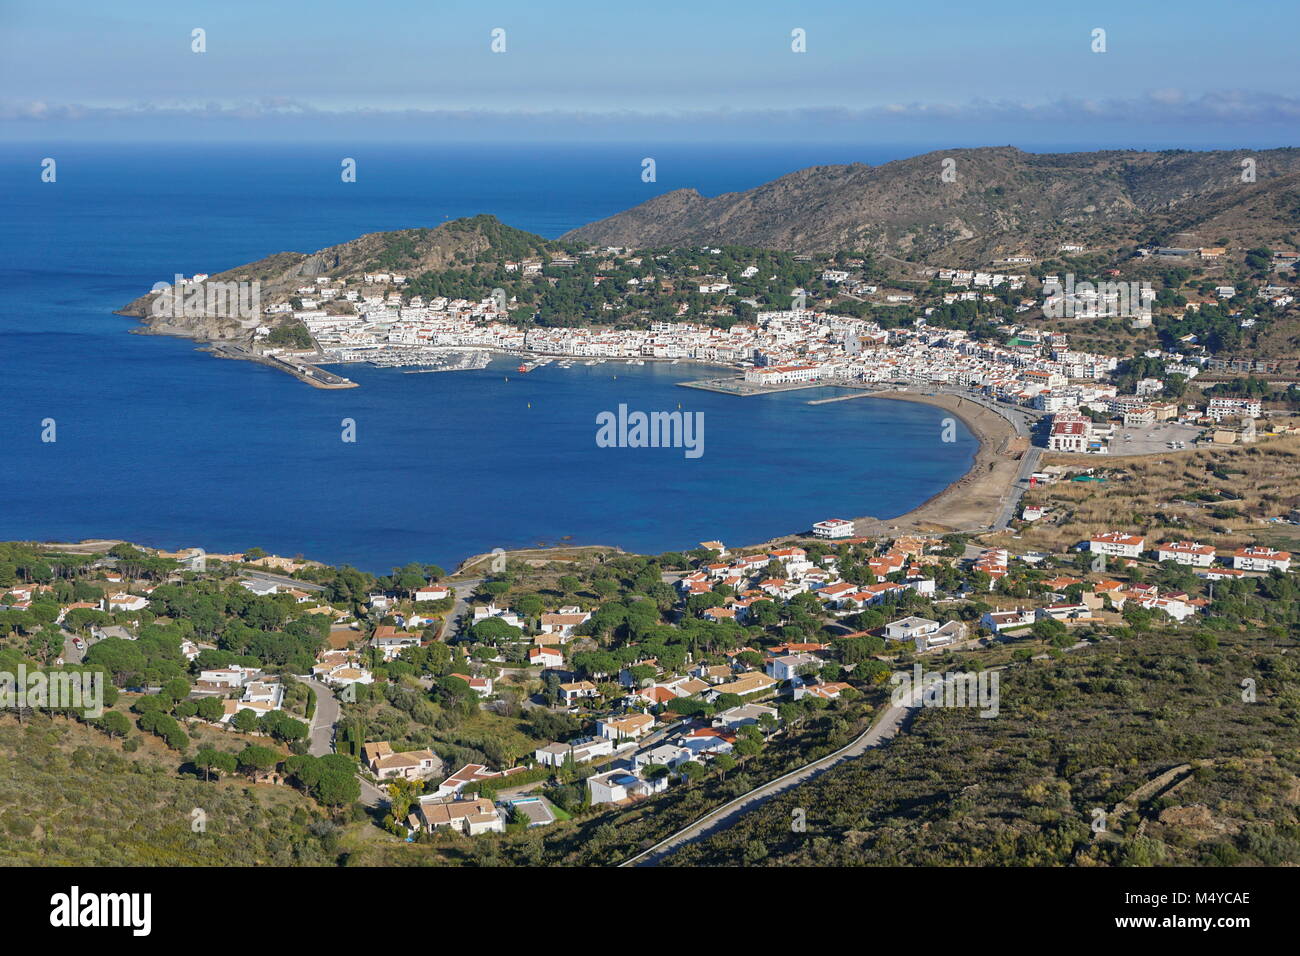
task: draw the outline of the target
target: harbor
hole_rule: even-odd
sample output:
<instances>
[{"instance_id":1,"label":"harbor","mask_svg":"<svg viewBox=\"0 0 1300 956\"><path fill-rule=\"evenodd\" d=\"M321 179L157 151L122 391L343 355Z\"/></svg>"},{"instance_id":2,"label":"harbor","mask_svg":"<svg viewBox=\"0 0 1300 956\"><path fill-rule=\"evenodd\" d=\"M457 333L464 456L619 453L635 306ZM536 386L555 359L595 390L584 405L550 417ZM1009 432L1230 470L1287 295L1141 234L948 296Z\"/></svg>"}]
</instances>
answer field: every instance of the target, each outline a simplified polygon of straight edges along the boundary
<instances>
[{"instance_id":1,"label":"harbor","mask_svg":"<svg viewBox=\"0 0 1300 956\"><path fill-rule=\"evenodd\" d=\"M221 343L213 345L207 350L219 358L253 361L285 372L318 389L344 389L358 387L356 382L319 367L315 362L321 358L313 355L311 360L296 353L288 355L260 353L238 344Z\"/></svg>"}]
</instances>

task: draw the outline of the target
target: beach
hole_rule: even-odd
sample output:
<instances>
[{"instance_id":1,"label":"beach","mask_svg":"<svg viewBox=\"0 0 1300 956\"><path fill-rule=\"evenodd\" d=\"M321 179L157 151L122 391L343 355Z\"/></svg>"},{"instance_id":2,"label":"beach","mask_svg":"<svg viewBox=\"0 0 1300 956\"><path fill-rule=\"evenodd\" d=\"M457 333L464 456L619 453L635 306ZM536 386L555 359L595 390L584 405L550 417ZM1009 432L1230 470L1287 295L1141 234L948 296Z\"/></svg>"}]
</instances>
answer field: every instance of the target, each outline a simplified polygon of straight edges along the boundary
<instances>
[{"instance_id":1,"label":"beach","mask_svg":"<svg viewBox=\"0 0 1300 956\"><path fill-rule=\"evenodd\" d=\"M982 404L955 394L941 392L929 393L890 390L873 393L867 400L876 398L927 404L943 409L962 421L979 442L979 449L970 468L964 475L917 507L895 518L881 519L869 515L853 517L857 537L868 537L915 533L941 534L990 530L998 521L1019 478L1030 443L1005 416ZM798 533L767 542L763 546L774 546L784 542L810 539L807 533Z\"/></svg>"}]
</instances>

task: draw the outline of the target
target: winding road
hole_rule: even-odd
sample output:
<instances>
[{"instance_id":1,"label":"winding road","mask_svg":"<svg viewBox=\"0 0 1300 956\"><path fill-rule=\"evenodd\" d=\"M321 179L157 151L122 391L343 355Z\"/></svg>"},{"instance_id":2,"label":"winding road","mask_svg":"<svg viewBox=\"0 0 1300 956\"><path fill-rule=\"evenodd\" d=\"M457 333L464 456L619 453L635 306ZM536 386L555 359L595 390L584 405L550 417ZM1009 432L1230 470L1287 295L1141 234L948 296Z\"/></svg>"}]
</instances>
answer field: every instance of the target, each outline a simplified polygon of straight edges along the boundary
<instances>
[{"instance_id":1,"label":"winding road","mask_svg":"<svg viewBox=\"0 0 1300 956\"><path fill-rule=\"evenodd\" d=\"M624 862L619 866L656 866L685 845L710 836L731 826L740 817L775 797L807 782L836 766L859 756L895 736L910 712L919 706L921 688L916 688L905 702L890 705L870 728L843 748L764 784L719 807L690 825Z\"/></svg>"}]
</instances>

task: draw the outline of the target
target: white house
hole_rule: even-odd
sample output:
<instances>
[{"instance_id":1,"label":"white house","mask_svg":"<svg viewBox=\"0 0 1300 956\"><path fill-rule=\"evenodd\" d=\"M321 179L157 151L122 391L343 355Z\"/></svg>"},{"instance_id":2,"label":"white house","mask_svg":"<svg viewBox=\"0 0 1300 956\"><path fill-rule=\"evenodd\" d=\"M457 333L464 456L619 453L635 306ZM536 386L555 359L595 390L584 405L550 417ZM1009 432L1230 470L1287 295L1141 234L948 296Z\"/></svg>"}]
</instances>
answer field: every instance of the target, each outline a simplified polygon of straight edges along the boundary
<instances>
[{"instance_id":1,"label":"white house","mask_svg":"<svg viewBox=\"0 0 1300 956\"><path fill-rule=\"evenodd\" d=\"M1284 572L1289 571L1291 556L1290 552L1280 551L1265 547L1250 547L1237 550L1233 552L1233 568L1249 571L1270 571L1276 569Z\"/></svg>"},{"instance_id":2,"label":"white house","mask_svg":"<svg viewBox=\"0 0 1300 956\"><path fill-rule=\"evenodd\" d=\"M486 832L503 832L505 828L504 822L492 802L485 798L458 799L433 796L422 796L419 801L416 813L411 815L414 822L430 833L441 827L456 829L471 836Z\"/></svg>"},{"instance_id":3,"label":"white house","mask_svg":"<svg viewBox=\"0 0 1300 956\"><path fill-rule=\"evenodd\" d=\"M565 704L572 704L582 699L598 697L599 693L597 686L589 681L581 681L559 685L559 694Z\"/></svg>"},{"instance_id":4,"label":"white house","mask_svg":"<svg viewBox=\"0 0 1300 956\"><path fill-rule=\"evenodd\" d=\"M1094 553L1100 553L1114 557L1138 558L1144 549L1145 539L1141 536L1123 534L1122 532L1109 532L1093 536L1089 540L1089 550Z\"/></svg>"},{"instance_id":5,"label":"white house","mask_svg":"<svg viewBox=\"0 0 1300 956\"><path fill-rule=\"evenodd\" d=\"M1013 611L993 612L986 612L981 619L981 624L996 633L1031 626L1036 620L1035 612L1031 609L1023 610L1018 609Z\"/></svg>"},{"instance_id":6,"label":"white house","mask_svg":"<svg viewBox=\"0 0 1300 956\"><path fill-rule=\"evenodd\" d=\"M938 631L940 627L937 621L911 616L891 623L886 626L885 633L886 638L892 640L912 640L929 635Z\"/></svg>"},{"instance_id":7,"label":"white house","mask_svg":"<svg viewBox=\"0 0 1300 956\"><path fill-rule=\"evenodd\" d=\"M821 538L834 539L848 538L854 536L854 522L845 519L833 518L817 522L812 527L814 536Z\"/></svg>"},{"instance_id":8,"label":"white house","mask_svg":"<svg viewBox=\"0 0 1300 956\"><path fill-rule=\"evenodd\" d=\"M593 805L605 803L615 803L646 796L661 792L668 787L667 775L653 780L646 780L627 770L615 770L590 777L587 781Z\"/></svg>"},{"instance_id":9,"label":"white house","mask_svg":"<svg viewBox=\"0 0 1300 956\"><path fill-rule=\"evenodd\" d=\"M662 744L649 750L637 753L631 759L636 770L640 770L646 766L656 764L672 767L676 767L690 760L694 754L692 750L685 747L672 744Z\"/></svg>"},{"instance_id":10,"label":"white house","mask_svg":"<svg viewBox=\"0 0 1300 956\"><path fill-rule=\"evenodd\" d=\"M765 715L777 719L777 712L775 708L758 704L749 703L737 706L714 714L712 720L712 725L716 727L724 727L730 730L734 730L746 725L759 723Z\"/></svg>"},{"instance_id":11,"label":"white house","mask_svg":"<svg viewBox=\"0 0 1300 956\"><path fill-rule=\"evenodd\" d=\"M804 653L795 653L772 658L768 661L765 669L768 675L780 681L791 680L798 676L801 669L812 666L816 667L823 663L815 655Z\"/></svg>"},{"instance_id":12,"label":"white house","mask_svg":"<svg viewBox=\"0 0 1300 956\"><path fill-rule=\"evenodd\" d=\"M1195 567L1208 567L1214 562L1216 554L1214 547L1192 542L1184 541L1161 544L1156 548L1156 557L1159 562L1174 561L1178 564Z\"/></svg>"},{"instance_id":13,"label":"white house","mask_svg":"<svg viewBox=\"0 0 1300 956\"><path fill-rule=\"evenodd\" d=\"M567 607L556 613L545 613L541 615L540 624L540 630L543 635L555 635L561 644L573 637L575 628L589 620L592 615L588 612L583 612L576 607Z\"/></svg>"},{"instance_id":14,"label":"white house","mask_svg":"<svg viewBox=\"0 0 1300 956\"><path fill-rule=\"evenodd\" d=\"M922 652L950 645L965 640L969 634L969 628L964 622L954 620L945 623L936 630L926 634L919 634L913 638L917 652Z\"/></svg>"},{"instance_id":15,"label":"white house","mask_svg":"<svg viewBox=\"0 0 1300 956\"><path fill-rule=\"evenodd\" d=\"M618 740L626 738L636 739L650 731L654 724L654 717L647 714L631 714L624 717L616 718L604 718L597 721L596 726L597 733L601 736L611 740Z\"/></svg>"},{"instance_id":16,"label":"white house","mask_svg":"<svg viewBox=\"0 0 1300 956\"><path fill-rule=\"evenodd\" d=\"M528 653L530 666L539 666L545 668L559 668L563 666L564 660L562 652L555 648L546 646L533 646Z\"/></svg>"},{"instance_id":17,"label":"white house","mask_svg":"<svg viewBox=\"0 0 1300 956\"><path fill-rule=\"evenodd\" d=\"M145 597L119 592L110 595L106 600L108 611L139 611L148 606L149 602Z\"/></svg>"},{"instance_id":18,"label":"white house","mask_svg":"<svg viewBox=\"0 0 1300 956\"><path fill-rule=\"evenodd\" d=\"M566 743L556 742L535 750L534 757L539 765L556 767L563 766L571 756L575 764L588 762L599 756L608 755L614 752L615 741L606 737L595 737L591 738L579 738Z\"/></svg>"}]
</instances>

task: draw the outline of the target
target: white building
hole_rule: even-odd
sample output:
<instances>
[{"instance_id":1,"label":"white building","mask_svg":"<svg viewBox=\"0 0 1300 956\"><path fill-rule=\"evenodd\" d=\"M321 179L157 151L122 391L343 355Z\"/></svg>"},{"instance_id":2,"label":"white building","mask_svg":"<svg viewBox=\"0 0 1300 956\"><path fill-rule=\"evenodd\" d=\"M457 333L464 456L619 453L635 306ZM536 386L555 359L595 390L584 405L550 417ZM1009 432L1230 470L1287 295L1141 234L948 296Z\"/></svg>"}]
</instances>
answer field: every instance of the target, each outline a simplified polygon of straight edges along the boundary
<instances>
[{"instance_id":1,"label":"white building","mask_svg":"<svg viewBox=\"0 0 1300 956\"><path fill-rule=\"evenodd\" d=\"M1214 562L1216 554L1215 549L1211 546L1186 541L1161 544L1156 548L1156 557L1159 562L1174 561L1182 565L1197 567L1208 567Z\"/></svg>"},{"instance_id":2,"label":"white building","mask_svg":"<svg viewBox=\"0 0 1300 956\"><path fill-rule=\"evenodd\" d=\"M1251 547L1233 551L1233 568L1250 571L1270 571L1276 569L1284 572L1289 571L1291 556L1290 552L1279 551L1264 547Z\"/></svg>"},{"instance_id":3,"label":"white building","mask_svg":"<svg viewBox=\"0 0 1300 956\"><path fill-rule=\"evenodd\" d=\"M1207 413L1215 422L1231 417L1240 417L1259 418L1261 413L1261 404L1259 400L1234 398L1211 398L1208 404Z\"/></svg>"},{"instance_id":4,"label":"white building","mask_svg":"<svg viewBox=\"0 0 1300 956\"><path fill-rule=\"evenodd\" d=\"M618 740L626 738L635 739L650 731L654 723L654 718L647 714L632 714L624 717L614 718L604 718L597 721L596 728L599 735L610 740Z\"/></svg>"},{"instance_id":5,"label":"white building","mask_svg":"<svg viewBox=\"0 0 1300 956\"><path fill-rule=\"evenodd\" d=\"M646 780L627 770L615 770L590 777L587 781L593 805L608 803L616 803L661 792L668 787L667 775L653 780Z\"/></svg>"},{"instance_id":6,"label":"white building","mask_svg":"<svg viewBox=\"0 0 1300 956\"><path fill-rule=\"evenodd\" d=\"M544 766L561 767L571 758L575 764L588 762L599 756L608 755L614 753L614 740L605 737L579 738L567 743L553 743L534 751L536 762Z\"/></svg>"},{"instance_id":7,"label":"white building","mask_svg":"<svg viewBox=\"0 0 1300 956\"><path fill-rule=\"evenodd\" d=\"M854 522L845 519L833 518L817 522L812 527L814 536L821 538L836 539L852 537L854 533Z\"/></svg>"},{"instance_id":8,"label":"white building","mask_svg":"<svg viewBox=\"0 0 1300 956\"><path fill-rule=\"evenodd\" d=\"M885 633L886 638L892 640L912 640L932 634L938 631L940 627L939 623L935 621L918 617L912 616L891 623L886 626Z\"/></svg>"},{"instance_id":9,"label":"white building","mask_svg":"<svg viewBox=\"0 0 1300 956\"><path fill-rule=\"evenodd\" d=\"M820 666L821 662L815 655L804 653L797 653L772 658L767 662L766 671L769 676L781 681L791 680L799 676L800 670L811 666Z\"/></svg>"},{"instance_id":10,"label":"white building","mask_svg":"<svg viewBox=\"0 0 1300 956\"><path fill-rule=\"evenodd\" d=\"M1144 549L1145 541L1142 536L1127 535L1120 532L1109 532L1089 538L1089 551L1093 553L1100 553L1114 557L1123 557L1138 558Z\"/></svg>"}]
</instances>

